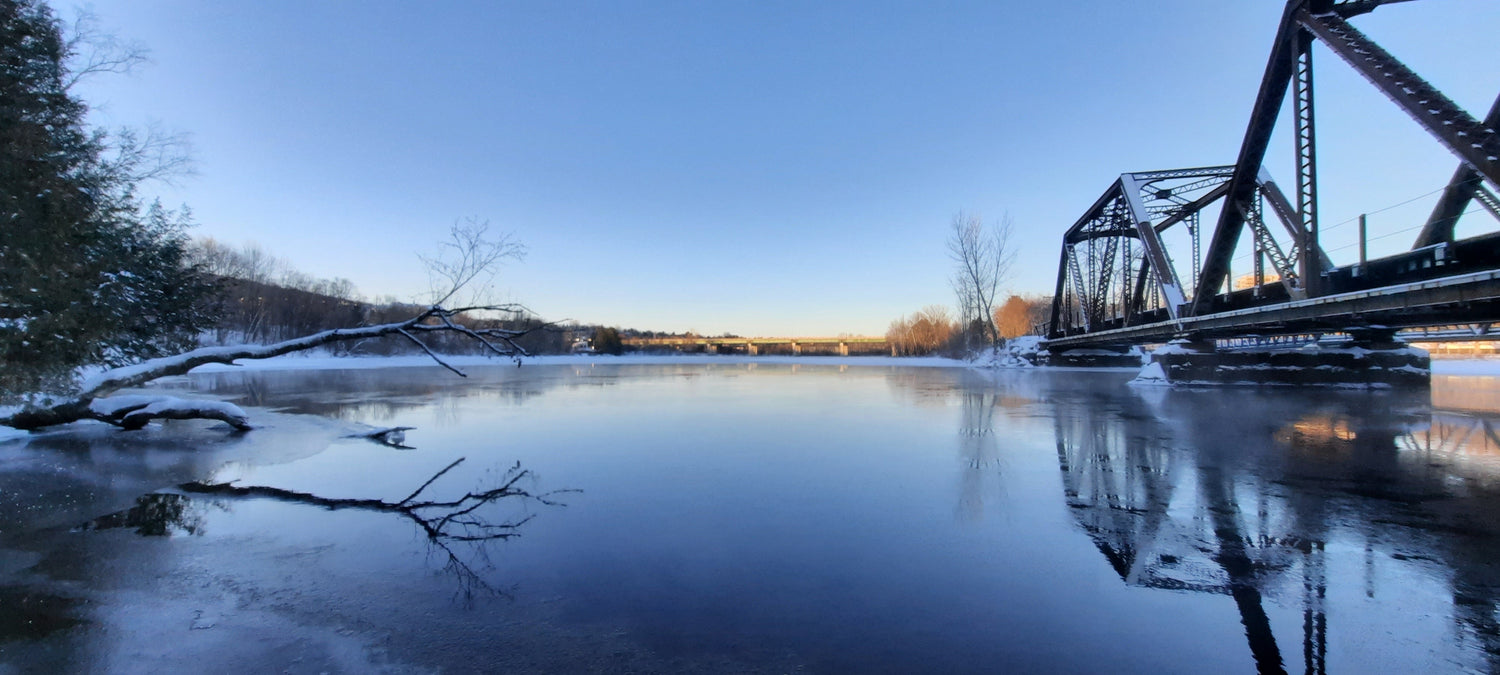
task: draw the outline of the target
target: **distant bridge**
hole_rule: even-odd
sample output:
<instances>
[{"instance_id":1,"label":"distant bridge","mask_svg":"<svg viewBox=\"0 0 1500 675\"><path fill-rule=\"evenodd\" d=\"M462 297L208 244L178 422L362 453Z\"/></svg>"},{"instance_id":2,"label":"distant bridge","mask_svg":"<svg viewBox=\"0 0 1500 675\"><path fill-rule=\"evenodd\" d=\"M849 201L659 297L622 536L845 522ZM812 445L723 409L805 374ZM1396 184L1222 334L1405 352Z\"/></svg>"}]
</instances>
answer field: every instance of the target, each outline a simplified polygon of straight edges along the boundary
<instances>
[{"instance_id":1,"label":"distant bridge","mask_svg":"<svg viewBox=\"0 0 1500 675\"><path fill-rule=\"evenodd\" d=\"M717 353L741 353L751 355L778 353L794 355L813 354L834 354L847 357L852 354L881 355L894 355L893 346L883 337L704 337L622 338L623 346L633 350L649 350L653 349L692 352Z\"/></svg>"},{"instance_id":2,"label":"distant bridge","mask_svg":"<svg viewBox=\"0 0 1500 675\"><path fill-rule=\"evenodd\" d=\"M1500 220L1500 97L1482 120L1475 118L1349 23L1350 19L1400 0L1291 0L1286 4L1235 164L1231 165L1122 174L1064 235L1046 344L1054 354L1071 349L1136 345L1182 337L1198 340L1347 332L1358 329L1389 331L1435 328L1434 332L1462 336L1455 324L1475 325L1472 336L1489 335L1489 324L1500 320L1500 231L1455 240L1455 224L1471 209ZM1459 163L1435 207L1406 253L1367 260L1362 219L1358 262L1336 267L1319 243L1312 44L1319 43L1362 76L1455 156ZM1289 198L1262 166L1274 127L1287 98L1292 101L1295 179ZM1235 288L1230 262L1247 259L1249 287ZM1341 110L1330 121L1360 113L1356 110Z\"/></svg>"}]
</instances>

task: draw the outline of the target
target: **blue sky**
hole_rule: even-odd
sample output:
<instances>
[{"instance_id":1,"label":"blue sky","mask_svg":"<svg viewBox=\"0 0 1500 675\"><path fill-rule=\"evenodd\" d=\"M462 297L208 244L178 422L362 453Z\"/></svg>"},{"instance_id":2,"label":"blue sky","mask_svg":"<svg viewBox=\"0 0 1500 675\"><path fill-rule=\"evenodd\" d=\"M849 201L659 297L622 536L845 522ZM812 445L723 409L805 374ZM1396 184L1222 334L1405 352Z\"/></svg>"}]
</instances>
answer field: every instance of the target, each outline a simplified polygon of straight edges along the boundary
<instances>
[{"instance_id":1,"label":"blue sky","mask_svg":"<svg viewBox=\"0 0 1500 675\"><path fill-rule=\"evenodd\" d=\"M501 274L501 293L547 317L646 329L753 335L882 334L890 320L928 304L953 304L943 236L958 210L1014 219L1019 257L1009 287L1019 293L1051 292L1061 234L1121 172L1232 163L1281 10L1281 2L730 2L204 2L125 0L92 4L105 29L150 47L153 62L132 75L99 77L79 88L103 125L156 123L192 135L199 175L157 190L166 202L192 206L202 234L233 243L254 241L317 277L349 277L366 294L411 297L427 287L416 253L432 251L455 220L476 215L522 240L530 255ZM1452 157L1329 52L1317 57L1322 210L1325 227L1439 189L1456 166ZM1489 0L1390 5L1354 23L1480 117L1500 90L1500 4ZM1409 242L1435 197L1373 215L1370 232L1394 250ZM1285 184L1291 181L1290 139L1282 124L1267 168ZM1468 227L1495 229L1478 214Z\"/></svg>"}]
</instances>

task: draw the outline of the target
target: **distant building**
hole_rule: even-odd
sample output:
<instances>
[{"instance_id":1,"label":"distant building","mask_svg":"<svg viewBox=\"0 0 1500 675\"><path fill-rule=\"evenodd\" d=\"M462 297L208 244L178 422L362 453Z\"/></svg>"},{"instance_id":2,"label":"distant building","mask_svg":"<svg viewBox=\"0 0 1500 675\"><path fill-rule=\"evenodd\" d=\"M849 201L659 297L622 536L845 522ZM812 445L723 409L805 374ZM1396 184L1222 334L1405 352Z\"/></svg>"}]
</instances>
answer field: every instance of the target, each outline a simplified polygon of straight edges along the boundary
<instances>
[{"instance_id":1,"label":"distant building","mask_svg":"<svg viewBox=\"0 0 1500 675\"><path fill-rule=\"evenodd\" d=\"M1255 278L1253 274L1245 274L1234 279L1233 286L1234 290L1244 290L1255 286ZM1264 284L1270 284L1280 282L1280 275L1273 271L1266 271L1264 274Z\"/></svg>"}]
</instances>

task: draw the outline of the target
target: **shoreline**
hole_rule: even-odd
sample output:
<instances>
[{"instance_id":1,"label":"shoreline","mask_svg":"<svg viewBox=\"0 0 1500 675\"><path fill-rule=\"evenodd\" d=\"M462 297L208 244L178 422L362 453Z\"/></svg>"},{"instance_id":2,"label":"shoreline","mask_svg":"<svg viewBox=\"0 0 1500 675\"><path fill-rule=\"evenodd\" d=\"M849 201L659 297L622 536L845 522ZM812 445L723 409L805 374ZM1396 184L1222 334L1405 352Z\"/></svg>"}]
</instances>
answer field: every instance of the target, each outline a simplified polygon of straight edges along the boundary
<instances>
[{"instance_id":1,"label":"shoreline","mask_svg":"<svg viewBox=\"0 0 1500 675\"><path fill-rule=\"evenodd\" d=\"M524 357L521 365L650 365L785 364L965 368L974 365L967 361L942 357L851 356L717 355L686 354L642 355L548 355ZM290 354L269 359L245 360L232 365L208 364L193 369L189 374L254 370L324 370L417 367L441 367L430 357L423 355L379 356L340 356ZM515 367L513 362L505 358L480 355L443 356L444 361L456 367L497 366Z\"/></svg>"},{"instance_id":2,"label":"shoreline","mask_svg":"<svg viewBox=\"0 0 1500 675\"><path fill-rule=\"evenodd\" d=\"M521 365L713 365L772 364L837 365L871 367L909 367L974 368L988 370L1029 370L1029 368L981 368L972 362L944 357L826 356L665 354L661 355L634 354L619 355L549 355L524 357ZM234 365L208 364L194 369L190 374L252 370L328 370L413 367L441 367L426 355L374 356L341 356L291 354L269 359L243 361ZM1432 375L1500 376L1500 358L1457 358L1434 356L1432 360ZM479 355L444 356L445 361L457 367L498 366L514 366L508 359ZM1088 370L1092 369L1041 367L1045 369Z\"/></svg>"}]
</instances>

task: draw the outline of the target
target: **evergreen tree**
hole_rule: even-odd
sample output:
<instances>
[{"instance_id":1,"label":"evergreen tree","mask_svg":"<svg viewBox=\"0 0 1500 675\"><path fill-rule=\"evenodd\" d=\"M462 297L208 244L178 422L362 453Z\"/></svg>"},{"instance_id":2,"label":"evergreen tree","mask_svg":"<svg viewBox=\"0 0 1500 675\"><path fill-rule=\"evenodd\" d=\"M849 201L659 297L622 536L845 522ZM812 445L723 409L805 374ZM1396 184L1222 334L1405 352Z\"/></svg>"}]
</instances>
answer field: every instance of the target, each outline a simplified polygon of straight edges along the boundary
<instances>
[{"instance_id":1,"label":"evergreen tree","mask_svg":"<svg viewBox=\"0 0 1500 675\"><path fill-rule=\"evenodd\" d=\"M623 353L623 343L617 329L608 327L600 327L595 329L592 340L592 345L596 353L618 355Z\"/></svg>"},{"instance_id":2,"label":"evergreen tree","mask_svg":"<svg viewBox=\"0 0 1500 675\"><path fill-rule=\"evenodd\" d=\"M68 49L51 9L36 0L0 0L0 401L24 392L65 387L75 369L86 364L122 365L193 345L196 334L211 324L204 302L213 289L203 274L188 261L185 232L190 216L142 203L136 192L142 159L138 153L121 152L107 158L108 136L87 126L87 106L69 93Z\"/></svg>"}]
</instances>

